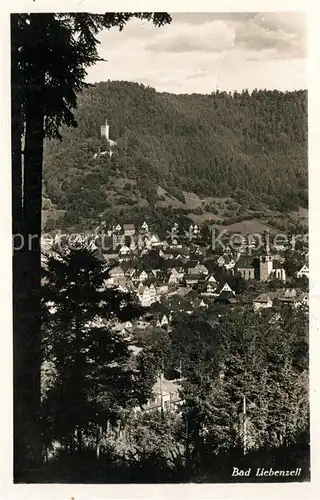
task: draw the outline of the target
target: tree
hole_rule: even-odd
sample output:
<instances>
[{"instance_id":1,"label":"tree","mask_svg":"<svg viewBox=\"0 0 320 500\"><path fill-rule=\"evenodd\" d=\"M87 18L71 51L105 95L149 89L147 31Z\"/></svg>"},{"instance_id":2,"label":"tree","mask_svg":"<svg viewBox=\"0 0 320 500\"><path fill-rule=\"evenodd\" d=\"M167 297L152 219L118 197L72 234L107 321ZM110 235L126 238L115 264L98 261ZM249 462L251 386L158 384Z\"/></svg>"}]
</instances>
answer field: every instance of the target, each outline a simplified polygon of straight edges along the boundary
<instances>
[{"instance_id":1,"label":"tree","mask_svg":"<svg viewBox=\"0 0 320 500\"><path fill-rule=\"evenodd\" d=\"M182 469L184 462L184 444L181 438L181 418L177 413L171 412L166 413L166 417L163 421L160 411L156 411L148 413L139 413L131 419L128 425L126 434L127 436L124 447L123 454L126 459L132 468L136 468L139 472L138 480L145 482L165 482L172 477L176 477Z\"/></svg>"},{"instance_id":2,"label":"tree","mask_svg":"<svg viewBox=\"0 0 320 500\"><path fill-rule=\"evenodd\" d=\"M49 438L53 438L61 442L69 452L82 449L84 439L94 434L99 445L100 436L108 420L114 423L121 417L122 411L138 404L137 398L140 393L135 391L137 373L131 370L128 365L129 357L128 342L119 334L112 331L111 326L115 319L123 321L131 319L141 314L140 307L136 306L129 295L121 293L117 290L104 288L104 281L108 275L108 271L94 252L81 243L78 248L61 250L46 260L45 270L44 303L48 311L43 327L43 339L42 343L44 359L47 363L52 363L56 374L54 384L46 391L43 402L44 435L48 438L48 427L50 431Z\"/></svg>"},{"instance_id":3,"label":"tree","mask_svg":"<svg viewBox=\"0 0 320 500\"><path fill-rule=\"evenodd\" d=\"M244 451L288 446L294 443L308 444L309 419L308 396L308 337L307 316L303 310L283 310L281 314L269 310L257 313L249 309L227 313L214 334L220 338L220 349L216 348L216 360L203 357L201 363L194 363L189 370L187 380L183 383L182 398L184 402L184 409L183 413L187 429L186 452L190 464L208 467L207 459L211 465L217 455L234 450L240 458ZM198 344L202 342L203 332L199 337Z\"/></svg>"},{"instance_id":4,"label":"tree","mask_svg":"<svg viewBox=\"0 0 320 500\"><path fill-rule=\"evenodd\" d=\"M15 251L13 256L14 294L14 379L15 431L15 477L21 476L31 463L37 463L41 455L37 429L39 418L40 386L40 316L39 312L41 276L41 259L40 250L42 189L43 145L45 137L60 137L59 129L62 124L77 126L73 111L77 103L77 95L85 86L86 67L93 65L99 60L96 36L101 29L109 29L115 26L122 30L128 21L134 17L151 21L157 26L169 23L171 19L169 15L164 13L108 13L100 15L78 13L74 14L44 14L16 14L11 16L12 56L12 188L13 234L22 234L24 245L20 252ZM23 152L23 163L20 159ZM24 141L22 152L22 136Z\"/></svg>"},{"instance_id":5,"label":"tree","mask_svg":"<svg viewBox=\"0 0 320 500\"><path fill-rule=\"evenodd\" d=\"M194 371L195 366L205 368L207 372L213 374L218 372L219 360L221 349L220 339L217 330L208 322L196 317L192 318L188 317L185 321L181 321L173 331L171 335L172 337L172 344L171 348L172 356L172 361L178 366L182 363L182 375L189 377Z\"/></svg>"}]
</instances>

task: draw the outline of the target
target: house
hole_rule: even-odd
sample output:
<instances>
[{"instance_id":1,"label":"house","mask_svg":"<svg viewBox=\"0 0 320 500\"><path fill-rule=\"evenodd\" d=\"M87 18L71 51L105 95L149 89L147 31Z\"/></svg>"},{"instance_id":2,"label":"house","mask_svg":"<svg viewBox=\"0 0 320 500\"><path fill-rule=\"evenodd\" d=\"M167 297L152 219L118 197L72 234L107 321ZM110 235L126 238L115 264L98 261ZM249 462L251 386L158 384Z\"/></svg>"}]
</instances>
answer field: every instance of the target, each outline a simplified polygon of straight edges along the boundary
<instances>
[{"instance_id":1,"label":"house","mask_svg":"<svg viewBox=\"0 0 320 500\"><path fill-rule=\"evenodd\" d=\"M153 302L157 300L157 292L155 287L154 284L151 284L149 287L149 294L152 301Z\"/></svg>"},{"instance_id":2,"label":"house","mask_svg":"<svg viewBox=\"0 0 320 500\"><path fill-rule=\"evenodd\" d=\"M130 278L130 279L134 276L135 272L136 272L134 268L130 268L130 267L125 271L124 275L125 273L125 277Z\"/></svg>"},{"instance_id":3,"label":"house","mask_svg":"<svg viewBox=\"0 0 320 500\"><path fill-rule=\"evenodd\" d=\"M172 248L172 250L171 250L176 259L184 260L185 261L189 259L190 251L188 247L184 245L182 245L178 247L180 248Z\"/></svg>"},{"instance_id":4,"label":"house","mask_svg":"<svg viewBox=\"0 0 320 500\"><path fill-rule=\"evenodd\" d=\"M201 274L206 275L210 274L209 273L208 269L202 264L198 263L196 266L196 271Z\"/></svg>"},{"instance_id":5,"label":"house","mask_svg":"<svg viewBox=\"0 0 320 500\"><path fill-rule=\"evenodd\" d=\"M148 412L156 410L166 412L173 411L177 409L181 403L181 399L179 393L180 386L178 381L170 381L164 378L163 375L160 375L154 385L152 390L153 396L147 403L147 404L142 407L142 411ZM141 408L136 408L136 411L141 411Z\"/></svg>"},{"instance_id":6,"label":"house","mask_svg":"<svg viewBox=\"0 0 320 500\"><path fill-rule=\"evenodd\" d=\"M137 296L140 302L143 307L149 307L150 305L158 300L156 290L153 284L152 283L149 287L141 284L140 284L137 291Z\"/></svg>"},{"instance_id":7,"label":"house","mask_svg":"<svg viewBox=\"0 0 320 500\"><path fill-rule=\"evenodd\" d=\"M169 276L168 282L170 285L173 284L179 284L182 279L184 275L184 273L182 273L182 274L177 271L176 268L173 268Z\"/></svg>"},{"instance_id":8,"label":"house","mask_svg":"<svg viewBox=\"0 0 320 500\"><path fill-rule=\"evenodd\" d=\"M236 303L237 301L235 298L235 293L227 283L225 283L222 288L219 289L221 290L218 290L216 295L215 302L219 303L230 304Z\"/></svg>"},{"instance_id":9,"label":"house","mask_svg":"<svg viewBox=\"0 0 320 500\"><path fill-rule=\"evenodd\" d=\"M198 249L189 254L190 264L196 266L196 265L201 263L204 259L205 258L204 255L200 249Z\"/></svg>"},{"instance_id":10,"label":"house","mask_svg":"<svg viewBox=\"0 0 320 500\"><path fill-rule=\"evenodd\" d=\"M177 238L173 238L170 246L173 250L174 249L182 248L182 244L180 244Z\"/></svg>"},{"instance_id":11,"label":"house","mask_svg":"<svg viewBox=\"0 0 320 500\"><path fill-rule=\"evenodd\" d=\"M168 285L161 284L158 288L158 290L157 290L159 295L166 295L168 292Z\"/></svg>"},{"instance_id":12,"label":"house","mask_svg":"<svg viewBox=\"0 0 320 500\"><path fill-rule=\"evenodd\" d=\"M131 341L133 337L131 332L129 331L125 328L123 328L120 332L120 333L124 338L125 340L130 341Z\"/></svg>"},{"instance_id":13,"label":"house","mask_svg":"<svg viewBox=\"0 0 320 500\"><path fill-rule=\"evenodd\" d=\"M106 261L109 262L113 261L118 259L118 252L116 250L112 249L109 249L105 251L104 250L103 254Z\"/></svg>"},{"instance_id":14,"label":"house","mask_svg":"<svg viewBox=\"0 0 320 500\"><path fill-rule=\"evenodd\" d=\"M234 296L235 294L235 293L228 284L229 283L225 283L220 289L219 287L219 292L218 292L219 294L226 291L227 292L231 292Z\"/></svg>"},{"instance_id":15,"label":"house","mask_svg":"<svg viewBox=\"0 0 320 500\"><path fill-rule=\"evenodd\" d=\"M298 297L298 299L295 304L297 306L295 307L304 306L308 306L309 304L309 297L308 293L304 292L301 292Z\"/></svg>"},{"instance_id":16,"label":"house","mask_svg":"<svg viewBox=\"0 0 320 500\"><path fill-rule=\"evenodd\" d=\"M234 304L238 302L234 296L234 292L224 291L219 294L219 295L215 297L215 302L217 303L230 304Z\"/></svg>"},{"instance_id":17,"label":"house","mask_svg":"<svg viewBox=\"0 0 320 500\"><path fill-rule=\"evenodd\" d=\"M158 278L156 277L160 274L158 273L161 273L161 269L152 269L149 278L150 276L150 279L154 277L154 278Z\"/></svg>"},{"instance_id":18,"label":"house","mask_svg":"<svg viewBox=\"0 0 320 500\"><path fill-rule=\"evenodd\" d=\"M201 262L197 259L193 259L195 258L188 260L187 265L187 269L189 268L193 268L195 269L200 263Z\"/></svg>"},{"instance_id":19,"label":"house","mask_svg":"<svg viewBox=\"0 0 320 500\"><path fill-rule=\"evenodd\" d=\"M140 250L140 256L141 258L143 255L147 255L151 249L151 247L149 248L148 246L144 246L146 247ZM137 254L138 256L139 254L139 253Z\"/></svg>"},{"instance_id":20,"label":"house","mask_svg":"<svg viewBox=\"0 0 320 500\"><path fill-rule=\"evenodd\" d=\"M119 249L118 254L118 258L119 262L128 261L132 259L133 255L132 251L128 246L124 245Z\"/></svg>"},{"instance_id":21,"label":"house","mask_svg":"<svg viewBox=\"0 0 320 500\"><path fill-rule=\"evenodd\" d=\"M188 267L187 270L187 274L190 275L200 274L202 273L198 272L198 268L196 267Z\"/></svg>"},{"instance_id":22,"label":"house","mask_svg":"<svg viewBox=\"0 0 320 500\"><path fill-rule=\"evenodd\" d=\"M121 256L125 256L131 254L131 249L126 245L122 245L124 246L121 246L118 252L119 255Z\"/></svg>"},{"instance_id":23,"label":"house","mask_svg":"<svg viewBox=\"0 0 320 500\"><path fill-rule=\"evenodd\" d=\"M126 243L124 234L123 234L119 232L115 232L112 237L112 246L113 248L117 248L119 246L125 245L125 243Z\"/></svg>"},{"instance_id":24,"label":"house","mask_svg":"<svg viewBox=\"0 0 320 500\"><path fill-rule=\"evenodd\" d=\"M142 250L144 248L145 244L144 238L143 238L142 234L139 234L138 238L136 242L136 248L139 248L137 249Z\"/></svg>"},{"instance_id":25,"label":"house","mask_svg":"<svg viewBox=\"0 0 320 500\"><path fill-rule=\"evenodd\" d=\"M272 265L272 270L269 277L271 278L278 279L282 281L286 281L286 274L285 270L279 260L273 260Z\"/></svg>"},{"instance_id":26,"label":"house","mask_svg":"<svg viewBox=\"0 0 320 500\"><path fill-rule=\"evenodd\" d=\"M253 306L255 310L258 310L262 308L271 308L273 304L273 302L269 294L260 294L257 298L253 300Z\"/></svg>"},{"instance_id":27,"label":"house","mask_svg":"<svg viewBox=\"0 0 320 500\"><path fill-rule=\"evenodd\" d=\"M198 224L194 224L193 229L193 234L198 235L200 232L200 230L198 226L196 225Z\"/></svg>"},{"instance_id":28,"label":"house","mask_svg":"<svg viewBox=\"0 0 320 500\"><path fill-rule=\"evenodd\" d=\"M134 235L136 231L135 226L134 224L123 224L123 229L125 237L126 236L130 236Z\"/></svg>"},{"instance_id":29,"label":"house","mask_svg":"<svg viewBox=\"0 0 320 500\"><path fill-rule=\"evenodd\" d=\"M235 260L232 258L228 259L225 263L224 266L226 270L231 270L235 268Z\"/></svg>"},{"instance_id":30,"label":"house","mask_svg":"<svg viewBox=\"0 0 320 500\"><path fill-rule=\"evenodd\" d=\"M223 263L221 267L223 266L226 270L230 270L234 268L235 266L235 261L231 253L225 253L222 257L224 262Z\"/></svg>"},{"instance_id":31,"label":"house","mask_svg":"<svg viewBox=\"0 0 320 500\"><path fill-rule=\"evenodd\" d=\"M156 247L161 245L161 242L159 237L155 234L154 234L148 239L150 240L148 240L151 246L152 247Z\"/></svg>"},{"instance_id":32,"label":"house","mask_svg":"<svg viewBox=\"0 0 320 500\"><path fill-rule=\"evenodd\" d=\"M219 266L220 267L224 266L225 262L225 258L222 256L221 256L217 259L217 263Z\"/></svg>"},{"instance_id":33,"label":"house","mask_svg":"<svg viewBox=\"0 0 320 500\"><path fill-rule=\"evenodd\" d=\"M200 247L197 245L192 245L192 254L190 256L191 260L193 258L203 258L204 253L205 249L205 248Z\"/></svg>"},{"instance_id":34,"label":"house","mask_svg":"<svg viewBox=\"0 0 320 500\"><path fill-rule=\"evenodd\" d=\"M133 281L126 281L126 283L121 286L121 290L125 293L131 293L131 294L135 292L135 288L132 282ZM120 287L119 288L120 290Z\"/></svg>"},{"instance_id":35,"label":"house","mask_svg":"<svg viewBox=\"0 0 320 500\"><path fill-rule=\"evenodd\" d=\"M167 316L165 315L164 315L161 320L160 322L160 326L163 327L163 326L167 326L169 325L169 321Z\"/></svg>"},{"instance_id":36,"label":"house","mask_svg":"<svg viewBox=\"0 0 320 500\"><path fill-rule=\"evenodd\" d=\"M208 275L206 278L205 282L208 283L213 284L217 284L217 282L213 275L211 274L212 275Z\"/></svg>"},{"instance_id":37,"label":"house","mask_svg":"<svg viewBox=\"0 0 320 500\"><path fill-rule=\"evenodd\" d=\"M185 281L188 286L192 286L198 283L199 283L199 281L203 280L203 276L199 274L186 274L184 278Z\"/></svg>"},{"instance_id":38,"label":"house","mask_svg":"<svg viewBox=\"0 0 320 500\"><path fill-rule=\"evenodd\" d=\"M216 294L217 286L216 282L215 284L206 282L201 292L201 295L207 297L214 297Z\"/></svg>"},{"instance_id":39,"label":"house","mask_svg":"<svg viewBox=\"0 0 320 500\"><path fill-rule=\"evenodd\" d=\"M145 282L149 277L148 273L144 270L143 270L139 273L140 272L136 272L132 279L134 280L132 281L139 281L141 283Z\"/></svg>"},{"instance_id":40,"label":"house","mask_svg":"<svg viewBox=\"0 0 320 500\"><path fill-rule=\"evenodd\" d=\"M150 306L149 288L148 287L141 284L140 284L137 290L137 297L143 307L147 307Z\"/></svg>"},{"instance_id":41,"label":"house","mask_svg":"<svg viewBox=\"0 0 320 500\"><path fill-rule=\"evenodd\" d=\"M161 245L162 250L167 251L170 246L168 242L167 241L163 241Z\"/></svg>"},{"instance_id":42,"label":"house","mask_svg":"<svg viewBox=\"0 0 320 500\"><path fill-rule=\"evenodd\" d=\"M304 277L308 279L309 277L309 268L305 263L301 268L296 274L297 279L298 278L300 278Z\"/></svg>"},{"instance_id":43,"label":"house","mask_svg":"<svg viewBox=\"0 0 320 500\"><path fill-rule=\"evenodd\" d=\"M293 288L294 289L281 289L276 292L275 297L279 302L281 304L286 305L290 305L293 307L297 307L304 306L308 305L309 300L308 297L308 293L301 290Z\"/></svg>"},{"instance_id":44,"label":"house","mask_svg":"<svg viewBox=\"0 0 320 500\"><path fill-rule=\"evenodd\" d=\"M208 308L208 304L203 300L201 300L199 306L199 307Z\"/></svg>"},{"instance_id":45,"label":"house","mask_svg":"<svg viewBox=\"0 0 320 500\"><path fill-rule=\"evenodd\" d=\"M109 271L109 275L110 277L108 281L112 282L110 283L115 283L119 282L119 280L124 278L125 277L123 268L120 266L116 266Z\"/></svg>"},{"instance_id":46,"label":"house","mask_svg":"<svg viewBox=\"0 0 320 500\"><path fill-rule=\"evenodd\" d=\"M208 308L208 304L202 299L200 298L196 298L193 303L194 310L195 309L203 308L207 309Z\"/></svg>"},{"instance_id":47,"label":"house","mask_svg":"<svg viewBox=\"0 0 320 500\"><path fill-rule=\"evenodd\" d=\"M160 250L159 252L159 256L163 258L165 260L169 260L174 259L174 256L172 252L168 251L166 251Z\"/></svg>"},{"instance_id":48,"label":"house","mask_svg":"<svg viewBox=\"0 0 320 500\"><path fill-rule=\"evenodd\" d=\"M237 264L237 271L240 273L241 277L247 280L253 279L257 279L258 275L257 264L255 260L251 257L245 256L241 256Z\"/></svg>"},{"instance_id":49,"label":"house","mask_svg":"<svg viewBox=\"0 0 320 500\"><path fill-rule=\"evenodd\" d=\"M147 222L146 224L145 220L141 226L140 231L143 232L149 232L149 228Z\"/></svg>"},{"instance_id":50,"label":"house","mask_svg":"<svg viewBox=\"0 0 320 500\"><path fill-rule=\"evenodd\" d=\"M144 282L148 280L156 278L152 272L149 273L148 271L144 270L143 269L139 275L139 280L140 282Z\"/></svg>"}]
</instances>

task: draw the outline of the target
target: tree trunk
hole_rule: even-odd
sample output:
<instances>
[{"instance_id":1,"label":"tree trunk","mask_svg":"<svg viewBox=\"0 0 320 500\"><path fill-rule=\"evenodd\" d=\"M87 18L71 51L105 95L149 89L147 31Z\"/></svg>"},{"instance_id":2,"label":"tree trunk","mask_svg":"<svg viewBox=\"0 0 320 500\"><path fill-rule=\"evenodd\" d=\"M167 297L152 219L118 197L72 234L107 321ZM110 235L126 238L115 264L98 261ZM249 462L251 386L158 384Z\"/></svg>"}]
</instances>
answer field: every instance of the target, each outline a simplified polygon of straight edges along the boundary
<instances>
[{"instance_id":1,"label":"tree trunk","mask_svg":"<svg viewBox=\"0 0 320 500\"><path fill-rule=\"evenodd\" d=\"M100 457L101 439L102 435L102 429L100 425L97 426L96 443L96 457L99 461Z\"/></svg>"},{"instance_id":2,"label":"tree trunk","mask_svg":"<svg viewBox=\"0 0 320 500\"><path fill-rule=\"evenodd\" d=\"M82 434L82 430L78 425L76 430L77 440L77 451L82 451L83 445Z\"/></svg>"},{"instance_id":3,"label":"tree trunk","mask_svg":"<svg viewBox=\"0 0 320 500\"><path fill-rule=\"evenodd\" d=\"M12 268L13 276L13 369L14 377L13 381L14 387L14 447L15 479L21 475L25 467L23 458L27 456L27 447L26 438L27 430L25 426L26 402L23 393L23 380L24 376L23 355L23 323L21 316L20 300L22 291L23 282L22 275L22 263L21 254L23 250L19 246L23 244L21 232L22 204L22 169L21 146L22 125L21 106L21 84L19 77L17 58L17 50L15 44L15 24L13 16L11 22L12 49L11 56L11 135L12 157L12 220L13 254Z\"/></svg>"},{"instance_id":4,"label":"tree trunk","mask_svg":"<svg viewBox=\"0 0 320 500\"><path fill-rule=\"evenodd\" d=\"M41 229L42 183L42 173L44 130L44 108L43 104L44 72L37 71L26 85L28 91L26 103L26 118L23 179L23 211L21 223L21 233L24 239L24 244L19 254L19 270L15 279L16 285L14 292L15 314L19 309L19 316L14 323L15 327L14 337L15 405L15 481L24 480L25 472L40 467L42 450L40 434L40 377L41 355L41 314L40 310L41 292L41 251L40 247ZM38 23L37 18L32 20L34 24ZM18 201L14 209L18 212Z\"/></svg>"}]
</instances>

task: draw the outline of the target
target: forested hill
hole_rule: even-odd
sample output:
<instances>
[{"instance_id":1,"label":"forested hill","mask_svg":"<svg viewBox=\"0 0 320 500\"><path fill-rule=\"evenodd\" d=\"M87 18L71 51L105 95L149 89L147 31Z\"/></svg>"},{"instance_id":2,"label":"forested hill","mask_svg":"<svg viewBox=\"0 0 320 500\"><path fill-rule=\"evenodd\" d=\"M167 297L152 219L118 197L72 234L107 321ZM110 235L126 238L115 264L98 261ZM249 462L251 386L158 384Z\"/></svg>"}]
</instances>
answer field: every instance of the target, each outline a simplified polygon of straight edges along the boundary
<instances>
[{"instance_id":1,"label":"forested hill","mask_svg":"<svg viewBox=\"0 0 320 500\"><path fill-rule=\"evenodd\" d=\"M127 200L131 206L137 204L153 206L159 202L159 186L183 202L184 192L192 192L201 197L231 197L238 201L276 210L284 211L307 205L307 92L302 90L294 92L262 91L235 93L217 92L210 95L177 95L157 92L151 88L128 82L103 82L88 88L80 95L76 115L79 125L77 129L63 129L63 142L51 141L45 147L45 196L51 200L56 208L66 210L69 215L82 213L96 216L116 204L125 206ZM107 141L100 136L100 128L107 118L110 125L110 138L118 143L111 160L108 155L93 159L95 153L108 149Z\"/></svg>"}]
</instances>

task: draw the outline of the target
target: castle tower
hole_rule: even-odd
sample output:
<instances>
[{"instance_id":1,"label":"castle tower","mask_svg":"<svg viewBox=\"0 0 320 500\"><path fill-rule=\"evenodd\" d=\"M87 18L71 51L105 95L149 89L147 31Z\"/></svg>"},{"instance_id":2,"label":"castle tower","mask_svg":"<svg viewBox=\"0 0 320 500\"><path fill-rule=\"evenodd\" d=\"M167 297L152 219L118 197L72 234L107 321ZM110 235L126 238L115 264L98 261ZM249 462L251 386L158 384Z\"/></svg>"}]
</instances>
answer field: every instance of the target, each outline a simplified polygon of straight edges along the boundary
<instances>
[{"instance_id":1,"label":"castle tower","mask_svg":"<svg viewBox=\"0 0 320 500\"><path fill-rule=\"evenodd\" d=\"M107 120L105 120L105 124L101 126L101 136L105 138L106 138L107 141L111 140L109 138L109 126Z\"/></svg>"}]
</instances>

